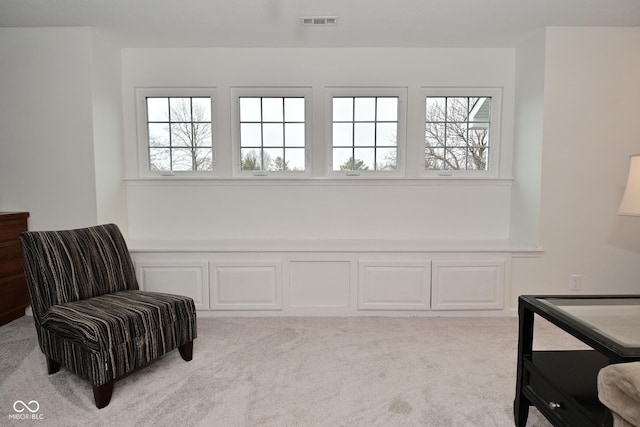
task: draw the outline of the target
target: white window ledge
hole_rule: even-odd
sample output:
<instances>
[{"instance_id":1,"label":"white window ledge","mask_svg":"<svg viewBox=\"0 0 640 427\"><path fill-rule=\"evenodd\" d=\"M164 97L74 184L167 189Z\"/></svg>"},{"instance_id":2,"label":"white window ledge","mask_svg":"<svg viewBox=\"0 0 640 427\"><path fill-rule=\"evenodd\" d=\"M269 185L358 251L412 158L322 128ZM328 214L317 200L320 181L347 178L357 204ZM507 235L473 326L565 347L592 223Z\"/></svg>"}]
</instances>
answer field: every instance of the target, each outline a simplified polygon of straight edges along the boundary
<instances>
[{"instance_id":1,"label":"white window ledge","mask_svg":"<svg viewBox=\"0 0 640 427\"><path fill-rule=\"evenodd\" d=\"M342 178L328 178L322 177L302 178L269 176L265 177L243 177L227 178L208 176L201 177L187 176L163 176L139 178L125 178L124 183L128 186L221 186L234 185L247 186L264 185L268 186L273 185L318 186L345 186L356 185L361 186L372 185L376 186L383 185L439 186L444 185L474 185L485 186L489 185L504 186L510 186L514 182L514 177L484 177L467 175L465 176L434 176L418 178L366 177Z\"/></svg>"},{"instance_id":2,"label":"white window ledge","mask_svg":"<svg viewBox=\"0 0 640 427\"><path fill-rule=\"evenodd\" d=\"M509 253L517 257L537 257L542 255L545 249L539 246L521 244L505 240L476 240L470 241L448 240L376 240L366 239L344 240L331 239L315 240L239 240L130 240L128 245L131 252L215 252L219 253L258 252L354 252L362 253L391 252L430 253L436 252Z\"/></svg>"}]
</instances>

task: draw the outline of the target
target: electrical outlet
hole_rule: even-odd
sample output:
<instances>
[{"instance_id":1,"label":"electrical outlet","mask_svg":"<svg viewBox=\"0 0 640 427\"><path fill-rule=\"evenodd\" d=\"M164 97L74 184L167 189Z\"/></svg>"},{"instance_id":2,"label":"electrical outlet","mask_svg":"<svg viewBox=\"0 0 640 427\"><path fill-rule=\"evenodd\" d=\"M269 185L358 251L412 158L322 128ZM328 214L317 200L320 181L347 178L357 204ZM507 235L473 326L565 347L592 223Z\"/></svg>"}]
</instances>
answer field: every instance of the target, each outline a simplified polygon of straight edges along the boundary
<instances>
[{"instance_id":1,"label":"electrical outlet","mask_svg":"<svg viewBox=\"0 0 640 427\"><path fill-rule=\"evenodd\" d=\"M569 286L569 291L577 291L581 290L581 275L570 275Z\"/></svg>"}]
</instances>

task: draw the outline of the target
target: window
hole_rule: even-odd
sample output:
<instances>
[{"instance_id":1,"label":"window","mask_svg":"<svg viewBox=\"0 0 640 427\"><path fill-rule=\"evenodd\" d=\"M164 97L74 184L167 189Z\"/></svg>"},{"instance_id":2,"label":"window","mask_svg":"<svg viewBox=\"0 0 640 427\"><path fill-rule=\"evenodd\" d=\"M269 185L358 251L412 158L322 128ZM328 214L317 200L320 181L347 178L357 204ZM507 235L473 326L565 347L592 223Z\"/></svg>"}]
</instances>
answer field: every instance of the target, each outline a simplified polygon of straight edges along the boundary
<instances>
[{"instance_id":1,"label":"window","mask_svg":"<svg viewBox=\"0 0 640 427\"><path fill-rule=\"evenodd\" d=\"M412 122L407 124L407 87L326 87L323 98L324 111L313 111L312 87L230 87L230 123L225 117L223 129L218 129L214 88L136 88L138 127L138 162L140 177L168 176L235 178L245 177L306 178L341 178L354 179L403 178L410 179L440 176L458 176L480 178L500 178L500 168L508 168L510 163L498 164L500 150L501 88L475 88L421 87L412 101ZM312 117L323 119L323 127L312 132ZM223 142L217 140L218 131L222 131ZM407 141L407 125L410 129L411 141Z\"/></svg>"},{"instance_id":2,"label":"window","mask_svg":"<svg viewBox=\"0 0 640 427\"><path fill-rule=\"evenodd\" d=\"M354 175L378 173L383 174L399 172L401 164L400 159L400 136L403 132L403 119L404 94L402 90L383 89L353 89L348 95L349 89L334 89L331 94L331 171Z\"/></svg>"},{"instance_id":3,"label":"window","mask_svg":"<svg viewBox=\"0 0 640 427\"><path fill-rule=\"evenodd\" d=\"M142 89L137 92L144 116L141 132L141 139L144 143L141 152L142 162L145 166L146 171L151 174L166 174L194 172L213 172L214 156L212 118L212 96L187 90L165 90L165 93L157 93L152 89Z\"/></svg>"},{"instance_id":4,"label":"window","mask_svg":"<svg viewBox=\"0 0 640 427\"><path fill-rule=\"evenodd\" d=\"M307 163L308 113L307 102L308 94L306 89L288 88L252 89L248 88L235 88L233 97L237 104L236 112L237 133L235 137L237 158L236 168L240 175L252 174L257 176L273 174L298 174L307 172Z\"/></svg>"},{"instance_id":5,"label":"window","mask_svg":"<svg viewBox=\"0 0 640 427\"><path fill-rule=\"evenodd\" d=\"M425 97L425 153L424 167L426 171L489 171L496 156L499 115L497 107L499 103L499 93L493 93L474 90L456 90L464 95L453 94L445 92L429 94Z\"/></svg>"},{"instance_id":6,"label":"window","mask_svg":"<svg viewBox=\"0 0 640 427\"><path fill-rule=\"evenodd\" d=\"M241 157L241 170L286 171L305 171L305 103L303 97L240 97L240 135Z\"/></svg>"}]
</instances>

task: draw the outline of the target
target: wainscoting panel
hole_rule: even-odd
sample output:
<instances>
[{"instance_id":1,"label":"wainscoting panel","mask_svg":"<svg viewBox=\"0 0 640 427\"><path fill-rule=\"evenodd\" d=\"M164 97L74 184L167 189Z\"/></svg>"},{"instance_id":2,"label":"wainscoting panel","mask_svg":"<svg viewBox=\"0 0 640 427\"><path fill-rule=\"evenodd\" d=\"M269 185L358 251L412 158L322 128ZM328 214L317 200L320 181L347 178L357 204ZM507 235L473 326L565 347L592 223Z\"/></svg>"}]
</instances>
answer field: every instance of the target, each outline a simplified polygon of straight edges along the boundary
<instances>
[{"instance_id":1,"label":"wainscoting panel","mask_svg":"<svg viewBox=\"0 0 640 427\"><path fill-rule=\"evenodd\" d=\"M350 273L351 263L347 261L291 261L289 265L290 307L348 307L350 303Z\"/></svg>"},{"instance_id":2,"label":"wainscoting panel","mask_svg":"<svg viewBox=\"0 0 640 427\"><path fill-rule=\"evenodd\" d=\"M480 310L503 309L504 303L504 273L505 267L503 259L490 260L432 261L432 310Z\"/></svg>"},{"instance_id":3,"label":"wainscoting panel","mask_svg":"<svg viewBox=\"0 0 640 427\"><path fill-rule=\"evenodd\" d=\"M209 302L208 262L200 260L187 261L183 262L172 260L165 260L161 261L141 261L135 263L138 278L141 288L146 291L162 292L188 296L194 299L196 309L201 310L209 310Z\"/></svg>"},{"instance_id":4,"label":"wainscoting panel","mask_svg":"<svg viewBox=\"0 0 640 427\"><path fill-rule=\"evenodd\" d=\"M281 262L246 262L212 262L210 265L212 290L210 308L216 310L282 310Z\"/></svg>"},{"instance_id":5,"label":"wainscoting panel","mask_svg":"<svg viewBox=\"0 0 640 427\"><path fill-rule=\"evenodd\" d=\"M420 242L366 242L334 241L252 242L231 241L210 243L196 242L151 242L144 248L133 249L132 254L142 289L187 295L193 297L201 316L442 316L502 315L514 312L508 303L511 291L509 282L512 254L495 248L471 250L460 244L423 249Z\"/></svg>"},{"instance_id":6,"label":"wainscoting panel","mask_svg":"<svg viewBox=\"0 0 640 427\"><path fill-rule=\"evenodd\" d=\"M430 305L430 270L428 262L420 264L405 262L383 262L361 261L359 265L358 292L358 309L363 310L428 310Z\"/></svg>"}]
</instances>

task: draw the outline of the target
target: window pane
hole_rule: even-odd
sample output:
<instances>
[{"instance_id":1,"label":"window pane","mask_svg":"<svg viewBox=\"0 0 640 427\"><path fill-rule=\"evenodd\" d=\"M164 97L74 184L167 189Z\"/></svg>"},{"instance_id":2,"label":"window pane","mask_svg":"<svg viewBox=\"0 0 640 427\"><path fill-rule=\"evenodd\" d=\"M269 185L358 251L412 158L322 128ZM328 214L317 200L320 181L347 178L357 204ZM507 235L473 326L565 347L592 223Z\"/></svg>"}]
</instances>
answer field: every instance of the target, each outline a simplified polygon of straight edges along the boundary
<instances>
[{"instance_id":1,"label":"window pane","mask_svg":"<svg viewBox=\"0 0 640 427\"><path fill-rule=\"evenodd\" d=\"M193 139L196 147L211 147L212 143L211 124L209 123L192 123L193 135Z\"/></svg>"},{"instance_id":2,"label":"window pane","mask_svg":"<svg viewBox=\"0 0 640 427\"><path fill-rule=\"evenodd\" d=\"M147 120L151 122L164 122L168 121L169 117L168 111L169 105L168 98L164 97L165 98L147 98Z\"/></svg>"},{"instance_id":3,"label":"window pane","mask_svg":"<svg viewBox=\"0 0 640 427\"><path fill-rule=\"evenodd\" d=\"M353 121L353 98L333 97L333 121Z\"/></svg>"},{"instance_id":4,"label":"window pane","mask_svg":"<svg viewBox=\"0 0 640 427\"><path fill-rule=\"evenodd\" d=\"M387 171L392 171L396 170L397 166L397 148L381 148L376 151L377 158L376 161L376 170Z\"/></svg>"},{"instance_id":5,"label":"window pane","mask_svg":"<svg viewBox=\"0 0 640 427\"><path fill-rule=\"evenodd\" d=\"M355 123L354 138L354 145L359 146L374 146L375 136L375 123Z\"/></svg>"},{"instance_id":6,"label":"window pane","mask_svg":"<svg viewBox=\"0 0 640 427\"><path fill-rule=\"evenodd\" d=\"M239 99L240 105L240 122L261 122L261 98L253 98L243 97Z\"/></svg>"},{"instance_id":7,"label":"window pane","mask_svg":"<svg viewBox=\"0 0 640 427\"><path fill-rule=\"evenodd\" d=\"M443 123L427 123L426 127L425 136L425 141L426 145L434 147L439 146L444 147L445 137L445 131L446 125Z\"/></svg>"},{"instance_id":8,"label":"window pane","mask_svg":"<svg viewBox=\"0 0 640 427\"><path fill-rule=\"evenodd\" d=\"M468 164L466 168L476 170L487 170L487 165L489 149L485 147L477 147L469 150L468 159Z\"/></svg>"},{"instance_id":9,"label":"window pane","mask_svg":"<svg viewBox=\"0 0 640 427\"><path fill-rule=\"evenodd\" d=\"M192 98L193 122L211 122L211 98Z\"/></svg>"},{"instance_id":10,"label":"window pane","mask_svg":"<svg viewBox=\"0 0 640 427\"><path fill-rule=\"evenodd\" d=\"M188 122L192 121L191 106L190 98L169 98L170 108L170 121L175 122Z\"/></svg>"},{"instance_id":11,"label":"window pane","mask_svg":"<svg viewBox=\"0 0 640 427\"><path fill-rule=\"evenodd\" d=\"M333 146L353 146L353 125L350 123L333 123Z\"/></svg>"},{"instance_id":12,"label":"window pane","mask_svg":"<svg viewBox=\"0 0 640 427\"><path fill-rule=\"evenodd\" d=\"M213 154L211 148L199 148L195 150L196 160L196 170L201 171L208 171L213 170Z\"/></svg>"},{"instance_id":13,"label":"window pane","mask_svg":"<svg viewBox=\"0 0 640 427\"><path fill-rule=\"evenodd\" d=\"M305 113L305 100L304 96L281 97L277 96L268 96L264 97L239 97L240 103L240 146L241 170L288 171L305 169L305 146L306 142ZM284 147L299 147L293 151L285 150ZM295 160L295 166L291 165Z\"/></svg>"},{"instance_id":14,"label":"window pane","mask_svg":"<svg viewBox=\"0 0 640 427\"><path fill-rule=\"evenodd\" d=\"M262 103L262 115L263 113L262 120L265 122L283 122L283 98L263 98Z\"/></svg>"},{"instance_id":15,"label":"window pane","mask_svg":"<svg viewBox=\"0 0 640 427\"><path fill-rule=\"evenodd\" d=\"M242 147L261 147L262 138L261 125L258 123L241 123L241 130L240 141Z\"/></svg>"},{"instance_id":16,"label":"window pane","mask_svg":"<svg viewBox=\"0 0 640 427\"><path fill-rule=\"evenodd\" d=\"M468 97L447 97L447 109L446 113L448 122L461 121L467 121L469 112L468 107Z\"/></svg>"},{"instance_id":17,"label":"window pane","mask_svg":"<svg viewBox=\"0 0 640 427\"><path fill-rule=\"evenodd\" d=\"M425 151L425 169L474 170L488 170L489 135L491 111L491 97L427 97L426 102Z\"/></svg>"},{"instance_id":18,"label":"window pane","mask_svg":"<svg viewBox=\"0 0 640 427\"><path fill-rule=\"evenodd\" d=\"M466 147L468 134L467 133L467 123L454 123L452 124L447 124L446 129L446 145L449 147Z\"/></svg>"},{"instance_id":19,"label":"window pane","mask_svg":"<svg viewBox=\"0 0 640 427\"><path fill-rule=\"evenodd\" d=\"M305 148L287 148L285 151L285 155L287 163L288 169L286 170L297 171L305 171Z\"/></svg>"},{"instance_id":20,"label":"window pane","mask_svg":"<svg viewBox=\"0 0 640 427\"><path fill-rule=\"evenodd\" d=\"M445 122L445 103L446 98L442 97L426 97L426 122Z\"/></svg>"},{"instance_id":21,"label":"window pane","mask_svg":"<svg viewBox=\"0 0 640 427\"><path fill-rule=\"evenodd\" d=\"M148 136L149 140L148 142L150 147L170 147L169 132L169 128L168 124L164 123L148 123Z\"/></svg>"},{"instance_id":22,"label":"window pane","mask_svg":"<svg viewBox=\"0 0 640 427\"><path fill-rule=\"evenodd\" d=\"M378 123L376 126L376 146L397 146L397 123Z\"/></svg>"},{"instance_id":23,"label":"window pane","mask_svg":"<svg viewBox=\"0 0 640 427\"><path fill-rule=\"evenodd\" d=\"M491 97L485 97L483 98L477 98L472 107L469 121L480 122L484 122L488 124L491 120Z\"/></svg>"},{"instance_id":24,"label":"window pane","mask_svg":"<svg viewBox=\"0 0 640 427\"><path fill-rule=\"evenodd\" d=\"M444 161L443 163L444 155L444 148L430 148L428 147L425 154L425 168L429 170L433 169L434 170L440 170L444 169Z\"/></svg>"},{"instance_id":25,"label":"window pane","mask_svg":"<svg viewBox=\"0 0 640 427\"><path fill-rule=\"evenodd\" d=\"M305 102L304 98L285 98L285 122L305 122Z\"/></svg>"},{"instance_id":26,"label":"window pane","mask_svg":"<svg viewBox=\"0 0 640 427\"><path fill-rule=\"evenodd\" d=\"M241 149L241 170L261 170L261 164L260 151L255 149Z\"/></svg>"},{"instance_id":27,"label":"window pane","mask_svg":"<svg viewBox=\"0 0 640 427\"><path fill-rule=\"evenodd\" d=\"M149 157L150 165L149 163L150 170L155 171L171 171L170 148L163 149L151 148L149 151Z\"/></svg>"},{"instance_id":28,"label":"window pane","mask_svg":"<svg viewBox=\"0 0 640 427\"><path fill-rule=\"evenodd\" d=\"M334 118L333 129L333 146L342 148L335 148L333 152L333 170L368 170L391 171L397 169L398 121L398 114L399 98L395 96L363 96L361 97L334 98L333 111ZM341 123L339 119L346 121L347 117L353 123ZM353 119L350 113L353 106ZM375 147L382 147L378 151Z\"/></svg>"},{"instance_id":29,"label":"window pane","mask_svg":"<svg viewBox=\"0 0 640 427\"><path fill-rule=\"evenodd\" d=\"M263 170L275 171L278 170L283 170L284 160L284 149L263 149Z\"/></svg>"},{"instance_id":30,"label":"window pane","mask_svg":"<svg viewBox=\"0 0 640 427\"><path fill-rule=\"evenodd\" d=\"M263 124L263 145L273 147L283 146L284 141L283 130L283 123L269 123L267 124Z\"/></svg>"},{"instance_id":31,"label":"window pane","mask_svg":"<svg viewBox=\"0 0 640 427\"><path fill-rule=\"evenodd\" d=\"M213 149L211 115L211 97L206 96L190 97L146 97L147 115L147 124L149 155L149 170L154 171L213 171Z\"/></svg>"},{"instance_id":32,"label":"window pane","mask_svg":"<svg viewBox=\"0 0 640 427\"><path fill-rule=\"evenodd\" d=\"M354 170L375 170L375 150L372 148L355 148Z\"/></svg>"},{"instance_id":33,"label":"window pane","mask_svg":"<svg viewBox=\"0 0 640 427\"><path fill-rule=\"evenodd\" d=\"M384 97L378 98L377 105L377 115L376 119L379 121L397 121L398 113L398 97Z\"/></svg>"},{"instance_id":34,"label":"window pane","mask_svg":"<svg viewBox=\"0 0 640 427\"><path fill-rule=\"evenodd\" d=\"M348 148L333 148L333 171L348 170L352 170L353 166L353 154L352 149Z\"/></svg>"},{"instance_id":35,"label":"window pane","mask_svg":"<svg viewBox=\"0 0 640 427\"><path fill-rule=\"evenodd\" d=\"M193 155L191 149L174 149L172 152L172 170L177 171L186 171L193 170Z\"/></svg>"},{"instance_id":36,"label":"window pane","mask_svg":"<svg viewBox=\"0 0 640 427\"><path fill-rule=\"evenodd\" d=\"M474 126L470 126L469 135L469 145L472 147L487 147L489 140L489 129L482 127L478 127Z\"/></svg>"},{"instance_id":37,"label":"window pane","mask_svg":"<svg viewBox=\"0 0 640 427\"><path fill-rule=\"evenodd\" d=\"M355 99L355 111L354 120L359 121L375 121L376 103L376 99L372 97L359 97Z\"/></svg>"},{"instance_id":38,"label":"window pane","mask_svg":"<svg viewBox=\"0 0 640 427\"><path fill-rule=\"evenodd\" d=\"M462 169L466 169L466 149L462 148L450 148L445 150L445 169L452 169L457 170Z\"/></svg>"},{"instance_id":39,"label":"window pane","mask_svg":"<svg viewBox=\"0 0 640 427\"><path fill-rule=\"evenodd\" d=\"M305 147L305 127L304 123L285 123L285 144L287 147L291 147L295 146L300 147Z\"/></svg>"},{"instance_id":40,"label":"window pane","mask_svg":"<svg viewBox=\"0 0 640 427\"><path fill-rule=\"evenodd\" d=\"M191 147L193 144L193 135L192 130L191 123L171 123L171 141L173 147Z\"/></svg>"}]
</instances>

